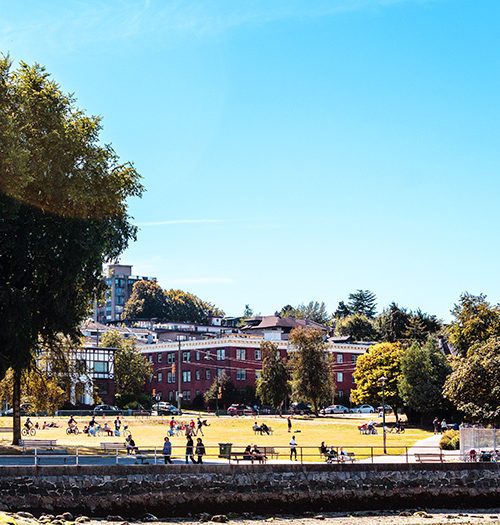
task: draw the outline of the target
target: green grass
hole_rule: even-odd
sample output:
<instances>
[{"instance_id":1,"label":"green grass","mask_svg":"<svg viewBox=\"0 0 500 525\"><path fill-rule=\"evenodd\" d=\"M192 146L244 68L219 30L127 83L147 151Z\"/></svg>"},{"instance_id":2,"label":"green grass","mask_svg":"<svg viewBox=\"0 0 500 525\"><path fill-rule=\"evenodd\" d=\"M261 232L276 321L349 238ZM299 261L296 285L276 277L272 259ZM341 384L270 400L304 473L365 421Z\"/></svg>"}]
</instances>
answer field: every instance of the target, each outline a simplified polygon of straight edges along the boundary
<instances>
[{"instance_id":1,"label":"green grass","mask_svg":"<svg viewBox=\"0 0 500 525\"><path fill-rule=\"evenodd\" d=\"M323 440L328 446L333 445L355 453L358 458L371 455L372 446L375 455L381 455L383 439L381 431L378 435L360 435L357 426L371 418L363 415L357 416L352 415L324 418L294 418L292 430L302 451L304 461L319 461L318 447ZM258 418L258 422L264 422L274 430L273 435L254 435L252 426L255 419L251 417L228 417L202 416L207 418L210 426L203 429L205 434L203 439L209 455L216 455L218 451L218 444L222 442L232 442L234 447L242 448L250 444L279 447L281 457L288 456L289 442L292 434L288 433L286 419L272 416ZM146 418L123 417L123 421L128 424L138 447L145 449L162 448L164 435L167 435L169 417L160 418L156 417ZM44 420L57 421L62 427L55 429L38 430L35 439L58 439L58 445L69 447L98 447L102 441L120 441L124 438L110 437L90 437L84 434L67 436L65 432L67 418L31 418L41 424ZM387 445L389 454L403 454L406 447L411 447L418 441L431 435L431 432L409 427L403 435L387 433ZM180 455L185 445L185 438L184 435L171 437L175 455ZM1 418L0 426L11 426L12 422L10 418ZM0 434L0 438L5 443L11 440L11 434ZM80 430L89 418L77 418ZM187 422L191 419L191 415L184 415L181 419ZM108 423L111 427L114 417L107 417Z\"/></svg>"}]
</instances>

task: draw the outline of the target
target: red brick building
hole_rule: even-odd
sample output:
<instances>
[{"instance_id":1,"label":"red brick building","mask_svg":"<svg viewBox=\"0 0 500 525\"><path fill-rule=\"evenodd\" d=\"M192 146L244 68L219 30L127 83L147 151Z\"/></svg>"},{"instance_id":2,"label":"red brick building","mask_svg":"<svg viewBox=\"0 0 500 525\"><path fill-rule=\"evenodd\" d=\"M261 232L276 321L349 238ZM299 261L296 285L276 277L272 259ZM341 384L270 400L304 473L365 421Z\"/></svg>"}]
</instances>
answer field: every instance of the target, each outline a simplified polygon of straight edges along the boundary
<instances>
[{"instance_id":1,"label":"red brick building","mask_svg":"<svg viewBox=\"0 0 500 525\"><path fill-rule=\"evenodd\" d=\"M179 389L179 356L180 358L180 388L185 402L189 404L197 395L206 393L216 377L225 373L231 380L237 389L242 389L246 386L254 386L262 368L261 342L269 339L265 334L259 335L232 334L218 338L159 343L140 346L140 350L153 364L154 370L151 380L147 387L149 392L161 396L161 400L176 402ZM348 405L350 393L354 386L353 375L356 359L368 349L369 344L352 343L345 339L329 339L328 344L328 351L334 353L334 377L338 401ZM288 340L272 340L278 347L283 358L291 351Z\"/></svg>"}]
</instances>

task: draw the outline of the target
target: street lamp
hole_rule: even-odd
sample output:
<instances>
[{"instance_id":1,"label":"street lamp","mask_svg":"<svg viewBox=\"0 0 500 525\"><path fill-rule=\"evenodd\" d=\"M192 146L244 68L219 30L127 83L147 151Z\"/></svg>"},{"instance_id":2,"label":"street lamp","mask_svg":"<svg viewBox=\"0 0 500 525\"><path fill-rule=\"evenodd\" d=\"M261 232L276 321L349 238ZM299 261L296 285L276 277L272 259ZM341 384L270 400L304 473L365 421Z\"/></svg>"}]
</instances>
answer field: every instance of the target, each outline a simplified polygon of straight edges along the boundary
<instances>
[{"instance_id":1,"label":"street lamp","mask_svg":"<svg viewBox=\"0 0 500 525\"><path fill-rule=\"evenodd\" d=\"M386 441L386 429L385 408L385 384L388 378L383 375L383 376L378 379L382 386L382 404L383 426L383 450L384 454L387 454Z\"/></svg>"}]
</instances>

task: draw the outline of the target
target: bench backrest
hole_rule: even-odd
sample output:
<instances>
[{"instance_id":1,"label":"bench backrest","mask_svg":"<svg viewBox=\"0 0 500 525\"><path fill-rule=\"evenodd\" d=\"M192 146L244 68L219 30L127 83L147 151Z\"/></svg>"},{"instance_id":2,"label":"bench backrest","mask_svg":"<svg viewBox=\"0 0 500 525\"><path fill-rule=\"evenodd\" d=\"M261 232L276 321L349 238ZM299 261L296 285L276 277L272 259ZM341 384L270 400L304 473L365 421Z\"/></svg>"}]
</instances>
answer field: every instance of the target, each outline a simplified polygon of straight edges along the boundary
<instances>
[{"instance_id":1,"label":"bench backrest","mask_svg":"<svg viewBox=\"0 0 500 525\"><path fill-rule=\"evenodd\" d=\"M100 444L102 449L112 449L125 448L125 447L124 443L120 442L103 442Z\"/></svg>"},{"instance_id":2,"label":"bench backrest","mask_svg":"<svg viewBox=\"0 0 500 525\"><path fill-rule=\"evenodd\" d=\"M20 442L21 446L27 447L28 446L36 447L39 446L52 446L56 445L57 441L58 440L21 440Z\"/></svg>"}]
</instances>

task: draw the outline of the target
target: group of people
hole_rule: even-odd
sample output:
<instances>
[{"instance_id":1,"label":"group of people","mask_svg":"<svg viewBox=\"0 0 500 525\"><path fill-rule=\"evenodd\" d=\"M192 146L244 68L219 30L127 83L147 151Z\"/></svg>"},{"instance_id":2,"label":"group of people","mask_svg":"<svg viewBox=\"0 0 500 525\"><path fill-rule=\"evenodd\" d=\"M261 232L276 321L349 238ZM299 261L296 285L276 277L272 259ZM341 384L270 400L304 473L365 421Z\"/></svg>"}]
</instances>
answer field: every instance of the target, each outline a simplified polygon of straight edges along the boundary
<instances>
[{"instance_id":1,"label":"group of people","mask_svg":"<svg viewBox=\"0 0 500 525\"><path fill-rule=\"evenodd\" d=\"M170 437L183 433L187 436L196 436L199 434L204 437L203 427L209 425L206 419L202 421L200 417L198 417L196 422L192 418L188 423L183 421L177 422L173 416L169 422L169 430L168 432Z\"/></svg>"},{"instance_id":2,"label":"group of people","mask_svg":"<svg viewBox=\"0 0 500 525\"><path fill-rule=\"evenodd\" d=\"M259 433L261 435L265 434L270 435L271 433L271 428L264 423L258 424L256 420L252 428L255 434Z\"/></svg>"},{"instance_id":3,"label":"group of people","mask_svg":"<svg viewBox=\"0 0 500 525\"><path fill-rule=\"evenodd\" d=\"M100 433L103 433L108 436L115 436L119 437L121 434L122 422L119 416L117 416L113 424L113 428L109 426L108 422L106 421L102 424L97 422L94 415L92 415L90 421L84 425L83 432L89 436L96 436ZM69 433L77 433L76 430L78 425L73 415L72 414L67 422L67 426L69 430Z\"/></svg>"},{"instance_id":4,"label":"group of people","mask_svg":"<svg viewBox=\"0 0 500 525\"><path fill-rule=\"evenodd\" d=\"M195 445L191 434L186 436L185 463L188 464L190 460L194 464L203 464L203 456L206 455L206 449L201 437L198 437ZM162 451L164 458L164 464L173 464L171 457L172 455L172 445L168 436L167 435L164 439L163 449Z\"/></svg>"},{"instance_id":5,"label":"group of people","mask_svg":"<svg viewBox=\"0 0 500 525\"><path fill-rule=\"evenodd\" d=\"M446 431L451 429L455 430L458 430L458 424L448 424L444 418L440 421L437 417L435 417L432 422L435 436L437 434L446 432Z\"/></svg>"},{"instance_id":6,"label":"group of people","mask_svg":"<svg viewBox=\"0 0 500 525\"><path fill-rule=\"evenodd\" d=\"M258 463L263 463L265 462L267 458L263 452L258 449L257 445L253 444L255 445L249 445L245 448L243 456L243 459L252 461L253 462L254 460L260 462Z\"/></svg>"},{"instance_id":7,"label":"group of people","mask_svg":"<svg viewBox=\"0 0 500 525\"><path fill-rule=\"evenodd\" d=\"M331 446L326 446L324 441L322 441L319 450L320 450L320 454L324 457L327 463L341 462L342 463L346 461L349 457L349 455L341 446L339 450L337 447Z\"/></svg>"}]
</instances>

